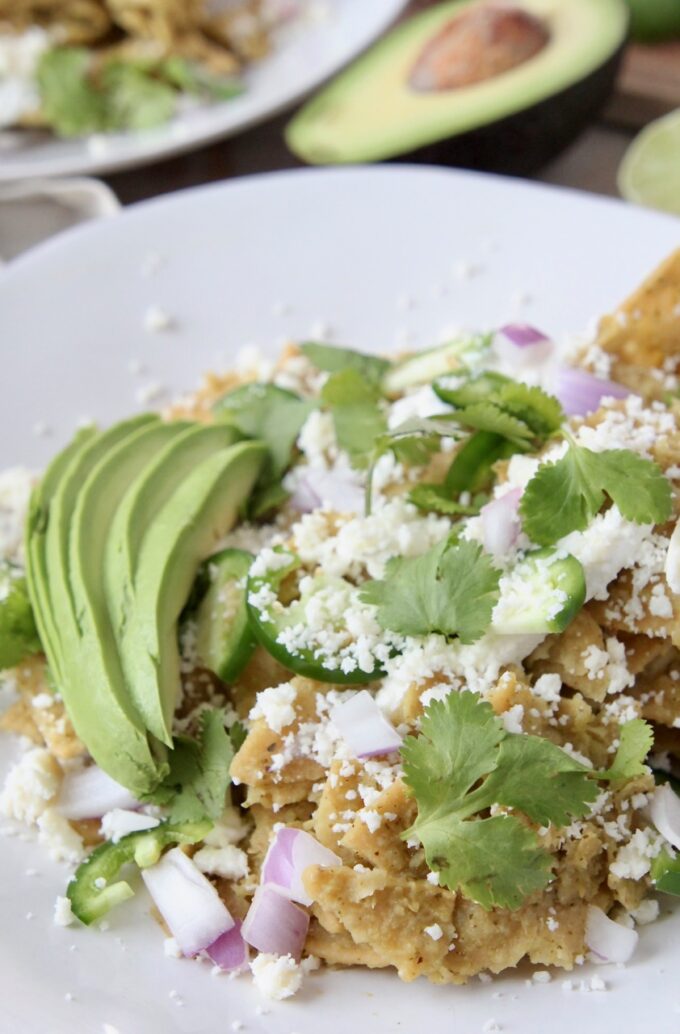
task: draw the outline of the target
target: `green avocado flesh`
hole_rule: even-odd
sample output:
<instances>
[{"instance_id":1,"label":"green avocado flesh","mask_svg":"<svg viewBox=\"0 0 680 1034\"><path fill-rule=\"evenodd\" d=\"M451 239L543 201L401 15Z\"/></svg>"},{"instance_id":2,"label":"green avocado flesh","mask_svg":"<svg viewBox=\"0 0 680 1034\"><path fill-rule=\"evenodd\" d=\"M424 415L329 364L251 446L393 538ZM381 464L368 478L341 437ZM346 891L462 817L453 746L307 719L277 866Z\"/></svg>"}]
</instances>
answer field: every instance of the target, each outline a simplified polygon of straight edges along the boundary
<instances>
[{"instance_id":1,"label":"green avocado flesh","mask_svg":"<svg viewBox=\"0 0 680 1034\"><path fill-rule=\"evenodd\" d=\"M547 44L525 62L483 81L450 89L421 91L410 86L410 77L425 48L458 14L489 5L488 0L457 0L437 5L403 22L304 106L286 128L286 141L293 152L311 165L373 161L393 157L490 124L527 109L577 83L606 63L626 38L628 13L622 0L518 0L514 6L541 21L550 35Z\"/></svg>"},{"instance_id":2,"label":"green avocado flesh","mask_svg":"<svg viewBox=\"0 0 680 1034\"><path fill-rule=\"evenodd\" d=\"M75 728L96 762L110 775L140 797L153 789L168 771L162 741L171 747L170 723L180 680L175 626L199 565L233 524L260 471L266 450L257 443L232 445L236 436L230 428L210 428L184 423L165 423L151 415L127 420L102 433L91 430L80 434L52 463L33 495L26 530L27 580L36 622L47 658ZM116 559L123 541L129 566L119 562L115 599L123 605L138 635L120 635L108 597Z\"/></svg>"},{"instance_id":3,"label":"green avocado flesh","mask_svg":"<svg viewBox=\"0 0 680 1034\"><path fill-rule=\"evenodd\" d=\"M130 594L127 617L118 645L127 679L135 699L143 707L147 727L160 740L171 744L171 724L179 686L179 655L177 645L177 621L189 595L198 566L236 522L241 504L249 495L267 454L265 447L257 442L244 442L215 452L200 463L179 483L175 492L155 514L142 541Z\"/></svg>"}]
</instances>

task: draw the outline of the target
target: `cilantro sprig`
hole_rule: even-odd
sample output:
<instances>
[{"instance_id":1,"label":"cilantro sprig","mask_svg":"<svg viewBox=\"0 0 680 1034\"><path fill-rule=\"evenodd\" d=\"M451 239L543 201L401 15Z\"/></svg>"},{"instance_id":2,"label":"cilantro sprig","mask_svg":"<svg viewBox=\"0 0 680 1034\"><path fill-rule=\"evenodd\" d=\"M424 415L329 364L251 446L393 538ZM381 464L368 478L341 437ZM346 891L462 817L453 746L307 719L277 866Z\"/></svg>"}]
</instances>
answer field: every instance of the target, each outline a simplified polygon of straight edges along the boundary
<instances>
[{"instance_id":1,"label":"cilantro sprig","mask_svg":"<svg viewBox=\"0 0 680 1034\"><path fill-rule=\"evenodd\" d=\"M172 751L169 756L170 771L159 788L146 799L150 802L170 807L170 820L175 823L194 822L206 818L215 820L224 810L226 795L230 782L229 768L236 748L224 725L224 712L220 708L203 711L197 740L184 736L176 737Z\"/></svg>"},{"instance_id":2,"label":"cilantro sprig","mask_svg":"<svg viewBox=\"0 0 680 1034\"><path fill-rule=\"evenodd\" d=\"M534 824L563 826L586 815L598 794L597 778L630 778L639 770L649 748L648 727L640 719L622 726L622 745L608 773L594 773L548 740L536 736L508 733L492 708L475 693L452 691L444 700L431 702L422 719L420 736L407 736L401 751L404 764L404 780L418 803L418 816L412 827L403 834L404 839L417 839L424 848L427 863L448 889L458 890L487 909L498 907L516 909L533 893L543 890L551 880L553 859L536 834L519 816L505 812L489 815L492 806L517 810ZM634 731L624 735L630 725Z\"/></svg>"},{"instance_id":3,"label":"cilantro sprig","mask_svg":"<svg viewBox=\"0 0 680 1034\"><path fill-rule=\"evenodd\" d=\"M452 543L448 538L420 556L395 558L388 562L384 579L366 582L360 594L362 601L378 606L377 619L383 628L408 636L436 633L449 637L456 636L464 643L471 643L482 636L490 625L493 608L498 599L499 572L478 544L467 541Z\"/></svg>"},{"instance_id":4,"label":"cilantro sprig","mask_svg":"<svg viewBox=\"0 0 680 1034\"><path fill-rule=\"evenodd\" d=\"M602 507L607 497L617 506L624 518L639 524L657 524L669 519L672 511L672 495L670 483L657 464L625 449L606 450L598 453L578 444L568 432L563 433L570 445L564 457L555 462L543 464L527 485L520 501L520 514L525 532L537 544L550 545L574 531L583 531Z\"/></svg>"}]
</instances>

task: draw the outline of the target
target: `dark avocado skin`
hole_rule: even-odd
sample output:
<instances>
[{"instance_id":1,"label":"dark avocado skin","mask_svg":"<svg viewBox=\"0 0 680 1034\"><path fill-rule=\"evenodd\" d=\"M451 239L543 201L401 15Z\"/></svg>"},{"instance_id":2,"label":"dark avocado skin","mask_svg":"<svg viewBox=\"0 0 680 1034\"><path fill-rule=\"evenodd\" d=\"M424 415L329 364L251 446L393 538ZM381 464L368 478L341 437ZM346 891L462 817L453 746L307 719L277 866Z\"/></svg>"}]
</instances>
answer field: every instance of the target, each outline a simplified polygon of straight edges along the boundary
<instances>
[{"instance_id":1,"label":"dark avocado skin","mask_svg":"<svg viewBox=\"0 0 680 1034\"><path fill-rule=\"evenodd\" d=\"M536 171L566 148L597 116L611 94L626 46L625 41L606 62L581 81L523 111L475 130L446 139L391 159L398 162L409 161L456 166L478 170L499 172L512 175L525 175Z\"/></svg>"}]
</instances>

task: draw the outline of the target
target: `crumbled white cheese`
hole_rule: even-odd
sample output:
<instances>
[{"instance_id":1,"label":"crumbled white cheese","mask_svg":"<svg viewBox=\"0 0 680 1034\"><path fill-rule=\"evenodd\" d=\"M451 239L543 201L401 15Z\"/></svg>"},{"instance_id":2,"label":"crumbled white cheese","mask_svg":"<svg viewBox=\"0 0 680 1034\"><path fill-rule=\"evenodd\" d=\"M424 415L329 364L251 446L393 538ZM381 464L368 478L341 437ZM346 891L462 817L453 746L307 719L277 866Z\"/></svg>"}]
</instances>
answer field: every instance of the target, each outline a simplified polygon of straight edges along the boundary
<instances>
[{"instance_id":1,"label":"crumbled white cheese","mask_svg":"<svg viewBox=\"0 0 680 1034\"><path fill-rule=\"evenodd\" d=\"M62 772L55 758L45 748L34 748L26 753L21 759L9 772L0 799L0 812L6 816L31 825L35 824L57 795L61 784Z\"/></svg>"},{"instance_id":2,"label":"crumbled white cheese","mask_svg":"<svg viewBox=\"0 0 680 1034\"><path fill-rule=\"evenodd\" d=\"M66 897L62 896L58 896L55 901L53 921L56 926L66 927L74 923L75 919L70 900Z\"/></svg>"},{"instance_id":3,"label":"crumbled white cheese","mask_svg":"<svg viewBox=\"0 0 680 1034\"><path fill-rule=\"evenodd\" d=\"M244 851L233 845L221 847L204 846L193 855L193 862L201 872L218 876L226 879L235 881L246 877L248 873L248 857Z\"/></svg>"},{"instance_id":4,"label":"crumbled white cheese","mask_svg":"<svg viewBox=\"0 0 680 1034\"><path fill-rule=\"evenodd\" d=\"M212 828L203 841L205 845L219 848L237 844L246 836L249 827L235 807L228 805L222 814L214 823Z\"/></svg>"},{"instance_id":5,"label":"crumbled white cheese","mask_svg":"<svg viewBox=\"0 0 680 1034\"><path fill-rule=\"evenodd\" d=\"M334 423L332 414L315 408L309 415L302 427L297 440L297 444L310 467L326 469L337 455L338 449Z\"/></svg>"},{"instance_id":6,"label":"crumbled white cheese","mask_svg":"<svg viewBox=\"0 0 680 1034\"><path fill-rule=\"evenodd\" d=\"M640 903L635 909L631 910L630 914L637 925L646 925L653 922L658 918L660 910L658 901L653 898L647 898Z\"/></svg>"},{"instance_id":7,"label":"crumbled white cheese","mask_svg":"<svg viewBox=\"0 0 680 1034\"><path fill-rule=\"evenodd\" d=\"M441 939L443 935L443 931L441 926L437 923L435 923L424 928L423 932L434 941L437 941Z\"/></svg>"},{"instance_id":8,"label":"crumbled white cheese","mask_svg":"<svg viewBox=\"0 0 680 1034\"><path fill-rule=\"evenodd\" d=\"M116 808L102 815L100 831L104 838L116 844L123 837L131 833L156 827L159 823L158 818L139 812L120 808Z\"/></svg>"},{"instance_id":9,"label":"crumbled white cheese","mask_svg":"<svg viewBox=\"0 0 680 1034\"><path fill-rule=\"evenodd\" d=\"M270 999L281 1000L292 996L300 989L303 977L303 970L291 955L278 956L266 953L260 953L251 961L250 966L255 986L260 993Z\"/></svg>"},{"instance_id":10,"label":"crumbled white cheese","mask_svg":"<svg viewBox=\"0 0 680 1034\"><path fill-rule=\"evenodd\" d=\"M31 492L36 480L35 475L25 468L15 467L0 472L0 556L23 564L23 546L24 528Z\"/></svg>"},{"instance_id":11,"label":"crumbled white cheese","mask_svg":"<svg viewBox=\"0 0 680 1034\"><path fill-rule=\"evenodd\" d=\"M639 880L650 871L651 861L661 852L664 842L663 838L657 832L650 828L636 830L628 843L621 847L610 867L612 874L620 878Z\"/></svg>"},{"instance_id":12,"label":"crumbled white cheese","mask_svg":"<svg viewBox=\"0 0 680 1034\"><path fill-rule=\"evenodd\" d=\"M150 333L160 333L171 329L175 324L174 318L158 305L150 305L145 312L143 324L146 331Z\"/></svg>"},{"instance_id":13,"label":"crumbled white cheese","mask_svg":"<svg viewBox=\"0 0 680 1034\"><path fill-rule=\"evenodd\" d=\"M75 864L82 861L86 854L82 839L65 818L54 808L49 807L38 816L37 823L39 834L39 841L46 846L51 857L57 861Z\"/></svg>"},{"instance_id":14,"label":"crumbled white cheese","mask_svg":"<svg viewBox=\"0 0 680 1034\"><path fill-rule=\"evenodd\" d=\"M278 734L287 726L293 723L296 715L294 706L297 695L295 687L291 683L287 682L261 691L257 694L256 703L249 713L249 719L263 718L270 729Z\"/></svg>"},{"instance_id":15,"label":"crumbled white cheese","mask_svg":"<svg viewBox=\"0 0 680 1034\"><path fill-rule=\"evenodd\" d=\"M668 545L665 563L665 574L667 583L671 591L675 594L680 594L680 521L677 521L670 539Z\"/></svg>"},{"instance_id":16,"label":"crumbled white cheese","mask_svg":"<svg viewBox=\"0 0 680 1034\"><path fill-rule=\"evenodd\" d=\"M523 732L523 727L524 707L520 704L516 704L500 715L503 724L507 732L519 734Z\"/></svg>"}]
</instances>

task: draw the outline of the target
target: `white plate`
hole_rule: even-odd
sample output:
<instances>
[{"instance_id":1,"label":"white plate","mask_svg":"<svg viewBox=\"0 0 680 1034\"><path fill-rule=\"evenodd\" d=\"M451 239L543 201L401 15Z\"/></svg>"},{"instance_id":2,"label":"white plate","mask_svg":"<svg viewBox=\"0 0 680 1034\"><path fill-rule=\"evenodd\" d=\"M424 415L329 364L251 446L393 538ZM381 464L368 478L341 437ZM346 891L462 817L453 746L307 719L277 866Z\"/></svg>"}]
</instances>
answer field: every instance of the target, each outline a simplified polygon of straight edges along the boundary
<instances>
[{"instance_id":1,"label":"white plate","mask_svg":"<svg viewBox=\"0 0 680 1034\"><path fill-rule=\"evenodd\" d=\"M63 140L45 134L9 133L0 136L0 181L35 176L49 176L111 172L173 156L235 134L284 110L313 90L359 53L384 31L405 7L407 0L322 0L327 17L313 18L313 12L323 7L315 0L303 0L303 10L309 9L310 15L279 29L272 54L246 71L246 90L243 95L228 102L197 107L175 117L165 126L146 132L112 134L104 138Z\"/></svg>"},{"instance_id":2,"label":"white plate","mask_svg":"<svg viewBox=\"0 0 680 1034\"><path fill-rule=\"evenodd\" d=\"M431 342L454 323L489 327L517 312L555 333L575 331L613 304L680 241L680 221L617 203L502 179L425 168L393 167L283 173L204 188L139 206L106 223L79 228L12 263L0 275L0 336L4 388L0 419L0 464L41 462L67 437L81 413L113 419L135 408L135 388L157 380L175 390L196 383L201 370L226 361L243 342L257 342L272 350L280 339L318 333L318 321L328 322L335 339L368 349L402 344L408 332L416 345ZM0 948L1 1030L10 1034L100 1034L106 1022L123 1034L223 1034L239 1019L247 1034L347 1034L407 1034L424 1029L476 1034L493 1018L505 1033L598 1034L602 1031L672 1033L680 1029L680 990L673 976L680 963L680 915L643 929L638 953L627 969L585 967L570 979L589 979L597 972L608 984L608 992L568 992L561 987L565 975L555 971L552 984L525 986L525 971L461 988L401 984L392 973L355 970L311 976L299 998L266 1006L269 1015L257 1014L258 998L248 980L213 979L205 966L163 958L161 933L151 920L136 919L149 908L143 895L110 915L110 932L55 928L50 920L54 895L63 888L64 871L44 859L31 841L0 840ZM141 328L145 308L152 303L165 307L178 321L174 331L152 336ZM139 272L152 249L164 260L153 277L143 278ZM38 420L55 429L52 438L36 437L31 430ZM142 378L127 371L131 360L149 368ZM2 739L0 765L7 766L12 748ZM40 876L25 876L26 867L38 868ZM185 1005L168 997L176 988Z\"/></svg>"}]
</instances>

